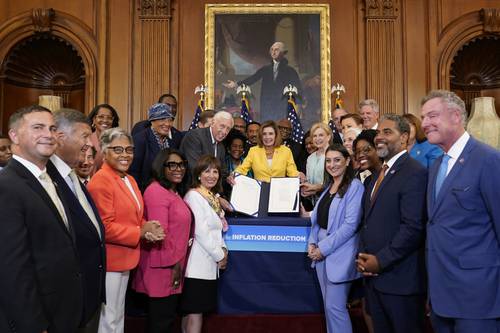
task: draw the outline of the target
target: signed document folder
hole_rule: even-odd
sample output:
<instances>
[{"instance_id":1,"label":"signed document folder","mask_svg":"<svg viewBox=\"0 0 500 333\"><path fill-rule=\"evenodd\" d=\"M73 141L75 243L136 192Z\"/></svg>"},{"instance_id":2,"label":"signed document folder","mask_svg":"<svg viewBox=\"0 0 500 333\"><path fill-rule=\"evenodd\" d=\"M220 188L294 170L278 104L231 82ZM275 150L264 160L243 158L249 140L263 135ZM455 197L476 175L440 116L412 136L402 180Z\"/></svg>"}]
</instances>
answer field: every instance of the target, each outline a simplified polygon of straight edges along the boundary
<instances>
[{"instance_id":1,"label":"signed document folder","mask_svg":"<svg viewBox=\"0 0 500 333\"><path fill-rule=\"evenodd\" d=\"M298 178L293 178L283 177L271 178L271 183L261 182L243 175L235 175L235 184L233 187L230 203L235 211L254 217L265 217L269 214L288 214L299 213L299 194L300 182Z\"/></svg>"}]
</instances>

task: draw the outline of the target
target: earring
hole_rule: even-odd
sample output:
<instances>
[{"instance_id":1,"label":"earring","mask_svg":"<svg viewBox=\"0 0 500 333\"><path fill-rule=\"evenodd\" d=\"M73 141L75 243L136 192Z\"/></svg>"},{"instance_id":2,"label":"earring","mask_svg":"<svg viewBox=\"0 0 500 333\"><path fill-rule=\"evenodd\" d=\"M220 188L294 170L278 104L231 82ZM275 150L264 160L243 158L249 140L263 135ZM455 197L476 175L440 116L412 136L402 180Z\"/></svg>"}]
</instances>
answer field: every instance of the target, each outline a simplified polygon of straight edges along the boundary
<instances>
[{"instance_id":1,"label":"earring","mask_svg":"<svg viewBox=\"0 0 500 333\"><path fill-rule=\"evenodd\" d=\"M201 181L201 177L196 178L199 180L197 181Z\"/></svg>"}]
</instances>

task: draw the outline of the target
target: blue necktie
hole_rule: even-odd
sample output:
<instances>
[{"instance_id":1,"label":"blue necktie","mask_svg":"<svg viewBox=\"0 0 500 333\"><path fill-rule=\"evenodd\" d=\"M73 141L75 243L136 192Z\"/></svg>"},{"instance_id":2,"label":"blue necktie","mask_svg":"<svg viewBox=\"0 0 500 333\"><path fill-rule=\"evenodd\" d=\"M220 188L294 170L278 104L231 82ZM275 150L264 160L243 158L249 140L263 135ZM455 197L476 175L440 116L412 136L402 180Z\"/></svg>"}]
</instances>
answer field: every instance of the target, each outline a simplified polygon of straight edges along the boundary
<instances>
[{"instance_id":1,"label":"blue necktie","mask_svg":"<svg viewBox=\"0 0 500 333\"><path fill-rule=\"evenodd\" d=\"M444 181L445 180L448 167L448 163L450 158L452 157L448 156L450 155L444 154L436 177L435 190L435 197L436 199L438 195Z\"/></svg>"}]
</instances>

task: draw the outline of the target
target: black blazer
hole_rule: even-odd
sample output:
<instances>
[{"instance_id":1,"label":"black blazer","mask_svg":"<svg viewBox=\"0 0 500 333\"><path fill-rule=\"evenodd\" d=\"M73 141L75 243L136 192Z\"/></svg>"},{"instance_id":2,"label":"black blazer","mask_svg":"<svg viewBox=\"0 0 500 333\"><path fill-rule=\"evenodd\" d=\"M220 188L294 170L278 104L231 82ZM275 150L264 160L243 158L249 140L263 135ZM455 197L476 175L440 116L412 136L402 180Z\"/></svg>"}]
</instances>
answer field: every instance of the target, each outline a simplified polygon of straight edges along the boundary
<instances>
[{"instance_id":1,"label":"black blazer","mask_svg":"<svg viewBox=\"0 0 500 333\"><path fill-rule=\"evenodd\" d=\"M0 287L2 295L0 299L0 332L32 333L47 330L52 333L61 333L76 332L82 316L83 296L81 277L76 247L72 237L46 191L32 173L16 160L11 159L6 168L0 172L0 211L1 221L0 244L0 260L2 267L0 274Z\"/></svg>"},{"instance_id":2,"label":"black blazer","mask_svg":"<svg viewBox=\"0 0 500 333\"><path fill-rule=\"evenodd\" d=\"M83 184L80 184L82 190L86 196L92 208L98 222L102 239L100 237L95 227L78 200L52 162L49 160L47 167L47 172L54 181L58 184L59 192L67 205L71 224L75 237L78 256L83 277L84 305L82 319L82 324L87 323L97 309L105 300L105 275L106 271L105 252L105 234L103 225L98 212L91 197Z\"/></svg>"},{"instance_id":3,"label":"black blazer","mask_svg":"<svg viewBox=\"0 0 500 333\"><path fill-rule=\"evenodd\" d=\"M150 126L140 131L136 132L133 136L134 145L135 147L134 158L129 170L129 172L134 178L142 191L144 191L148 184L151 177L151 170L153 161L158 153L160 152L160 148ZM172 139L168 139L169 147L177 149L179 148L183 136L181 132L172 127L171 129Z\"/></svg>"},{"instance_id":4,"label":"black blazer","mask_svg":"<svg viewBox=\"0 0 500 333\"><path fill-rule=\"evenodd\" d=\"M379 276L367 279L367 281L374 284L375 289L384 293L399 295L409 295L423 293L425 288L424 252L423 254L425 224L426 220L425 205L427 170L418 162L405 153L398 158L383 180L372 204L370 200L371 193L378 177L373 176L370 183L366 188L363 198L363 218L362 216L360 251L376 255L382 270Z\"/></svg>"},{"instance_id":5,"label":"black blazer","mask_svg":"<svg viewBox=\"0 0 500 333\"><path fill-rule=\"evenodd\" d=\"M214 156L214 152L215 152L211 137L210 128L198 128L189 131L185 134L180 146L180 150L186 155L190 169L192 170L201 156L206 155ZM227 169L225 166L225 148L222 142L217 143L217 157L220 161L222 166L223 178L227 176Z\"/></svg>"}]
</instances>

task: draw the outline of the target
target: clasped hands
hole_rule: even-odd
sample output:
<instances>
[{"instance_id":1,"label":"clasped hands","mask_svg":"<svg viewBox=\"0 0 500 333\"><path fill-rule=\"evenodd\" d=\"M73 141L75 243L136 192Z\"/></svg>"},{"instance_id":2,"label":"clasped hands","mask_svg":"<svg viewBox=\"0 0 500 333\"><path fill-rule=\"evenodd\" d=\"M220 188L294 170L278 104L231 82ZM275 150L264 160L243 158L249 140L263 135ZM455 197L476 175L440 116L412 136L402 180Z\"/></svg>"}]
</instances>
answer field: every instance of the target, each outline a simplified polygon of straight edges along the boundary
<instances>
[{"instance_id":1,"label":"clasped hands","mask_svg":"<svg viewBox=\"0 0 500 333\"><path fill-rule=\"evenodd\" d=\"M165 237L165 233L159 221L155 220L151 220L144 223L141 229L141 238L143 238L151 242L162 241Z\"/></svg>"},{"instance_id":2,"label":"clasped hands","mask_svg":"<svg viewBox=\"0 0 500 333\"><path fill-rule=\"evenodd\" d=\"M361 273L366 277L378 276L378 274L380 271L380 266L377 257L374 255L366 253L359 253L357 258L356 261L357 266L357 270Z\"/></svg>"},{"instance_id":3,"label":"clasped hands","mask_svg":"<svg viewBox=\"0 0 500 333\"><path fill-rule=\"evenodd\" d=\"M311 260L316 261L320 261L324 259L324 257L321 252L317 245L313 244L309 244L308 249L308 256Z\"/></svg>"}]
</instances>

